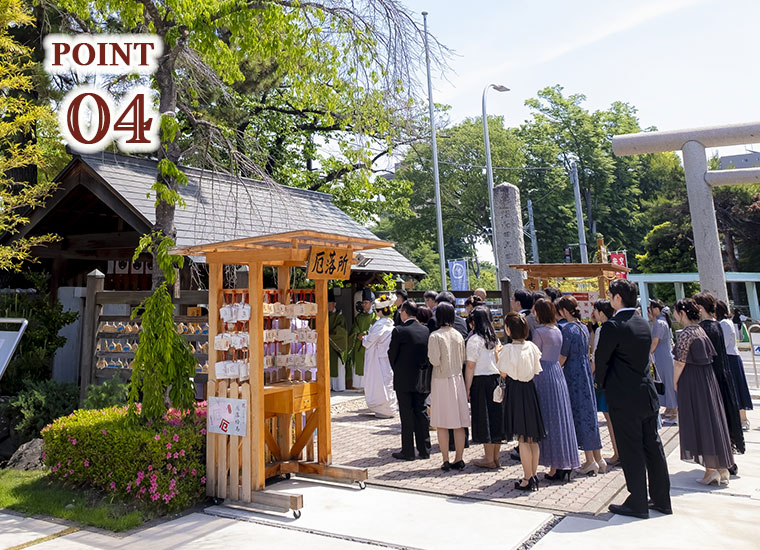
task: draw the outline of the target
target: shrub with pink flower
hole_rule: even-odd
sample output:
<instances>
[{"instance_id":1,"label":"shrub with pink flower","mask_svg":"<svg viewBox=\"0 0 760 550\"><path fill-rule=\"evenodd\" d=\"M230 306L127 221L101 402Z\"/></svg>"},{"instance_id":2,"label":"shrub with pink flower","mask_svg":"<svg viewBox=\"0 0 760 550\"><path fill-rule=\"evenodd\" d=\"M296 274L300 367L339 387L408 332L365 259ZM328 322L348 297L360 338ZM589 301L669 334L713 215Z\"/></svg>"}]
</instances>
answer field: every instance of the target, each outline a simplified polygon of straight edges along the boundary
<instances>
[{"instance_id":1,"label":"shrub with pink flower","mask_svg":"<svg viewBox=\"0 0 760 550\"><path fill-rule=\"evenodd\" d=\"M108 492L126 500L138 501L162 513L171 513L190 507L205 496L205 442L206 402L197 405L193 414L182 414L172 408L161 421L136 424L128 417L126 406L100 410L79 410L54 422L43 430L45 462L51 469L51 474L76 484L85 484ZM177 472L192 472L193 475L178 475Z\"/></svg>"}]
</instances>

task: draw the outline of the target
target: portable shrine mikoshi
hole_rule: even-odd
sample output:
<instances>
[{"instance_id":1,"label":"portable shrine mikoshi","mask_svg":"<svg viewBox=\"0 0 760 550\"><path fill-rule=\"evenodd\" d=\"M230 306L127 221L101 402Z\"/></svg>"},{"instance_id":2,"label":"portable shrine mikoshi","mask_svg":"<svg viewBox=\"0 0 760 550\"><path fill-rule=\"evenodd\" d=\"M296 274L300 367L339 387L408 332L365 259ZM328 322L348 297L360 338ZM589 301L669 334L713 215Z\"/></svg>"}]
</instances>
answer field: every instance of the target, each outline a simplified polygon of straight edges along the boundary
<instances>
[{"instance_id":1,"label":"portable shrine mikoshi","mask_svg":"<svg viewBox=\"0 0 760 550\"><path fill-rule=\"evenodd\" d=\"M391 242L310 231L296 231L175 249L175 253L188 256L205 256L209 272L209 357L207 455L207 495L281 511L293 510L297 518L303 505L301 495L264 490L266 478L294 473L334 479L364 486L367 469L332 465L327 295L329 280L349 279L354 251L392 246ZM248 265L248 288L224 289L223 270L224 265ZM306 277L315 283L314 289L290 289L291 267L307 267ZM264 290L263 268L272 266L276 272L277 288Z\"/></svg>"},{"instance_id":2,"label":"portable shrine mikoshi","mask_svg":"<svg viewBox=\"0 0 760 550\"><path fill-rule=\"evenodd\" d=\"M595 298L593 292L587 292L573 293L581 307L584 318L589 318L594 301L599 298L604 298L612 280L620 278L619 273L627 273L632 270L628 267L611 263L599 263L597 264L531 264L509 265L514 269L519 269L526 272L525 287L529 290L540 290L549 286L549 279L563 278L596 279L597 293Z\"/></svg>"},{"instance_id":3,"label":"portable shrine mikoshi","mask_svg":"<svg viewBox=\"0 0 760 550\"><path fill-rule=\"evenodd\" d=\"M630 268L610 263L597 263L577 264L563 263L561 264L529 264L509 265L510 268L526 271L527 277L524 283L525 288L536 291L549 286L549 280L557 278L596 278L598 287L599 297L604 298L610 281L619 277L616 273L630 273Z\"/></svg>"}]
</instances>

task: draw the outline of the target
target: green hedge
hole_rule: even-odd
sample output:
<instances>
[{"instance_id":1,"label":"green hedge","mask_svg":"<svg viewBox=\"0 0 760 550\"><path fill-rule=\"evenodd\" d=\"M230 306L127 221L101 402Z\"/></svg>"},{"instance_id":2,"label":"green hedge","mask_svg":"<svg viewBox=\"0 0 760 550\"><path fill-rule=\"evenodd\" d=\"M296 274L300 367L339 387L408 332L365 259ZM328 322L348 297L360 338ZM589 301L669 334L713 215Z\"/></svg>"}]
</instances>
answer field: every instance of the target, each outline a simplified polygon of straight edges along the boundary
<instances>
[{"instance_id":1,"label":"green hedge","mask_svg":"<svg viewBox=\"0 0 760 550\"><path fill-rule=\"evenodd\" d=\"M137 426L129 419L126 406L95 410L78 410L65 417L60 418L42 430L44 458L53 475L67 482L88 485L105 491L125 500L136 500L162 513L174 512L191 506L205 496L205 444L206 404L202 403L183 419L176 410L170 410L161 421Z\"/></svg>"}]
</instances>

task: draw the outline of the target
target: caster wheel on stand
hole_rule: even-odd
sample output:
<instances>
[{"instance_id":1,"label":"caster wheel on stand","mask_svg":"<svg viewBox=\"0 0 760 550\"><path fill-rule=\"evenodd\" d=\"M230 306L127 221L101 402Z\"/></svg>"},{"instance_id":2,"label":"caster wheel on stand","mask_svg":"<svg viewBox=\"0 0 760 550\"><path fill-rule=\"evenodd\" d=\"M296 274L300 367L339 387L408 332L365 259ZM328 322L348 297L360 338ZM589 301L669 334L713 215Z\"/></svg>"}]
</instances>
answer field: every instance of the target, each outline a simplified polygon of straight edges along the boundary
<instances>
[{"instance_id":1,"label":"caster wheel on stand","mask_svg":"<svg viewBox=\"0 0 760 550\"><path fill-rule=\"evenodd\" d=\"M294 519L299 519L301 516L301 511L299 510L293 510L293 515Z\"/></svg>"},{"instance_id":2,"label":"caster wheel on stand","mask_svg":"<svg viewBox=\"0 0 760 550\"><path fill-rule=\"evenodd\" d=\"M359 481L361 482L358 482L359 489L362 490L366 489L366 483L363 481Z\"/></svg>"},{"instance_id":3,"label":"caster wheel on stand","mask_svg":"<svg viewBox=\"0 0 760 550\"><path fill-rule=\"evenodd\" d=\"M283 477L286 481L287 480L291 479L291 474L289 473L285 473Z\"/></svg>"}]
</instances>

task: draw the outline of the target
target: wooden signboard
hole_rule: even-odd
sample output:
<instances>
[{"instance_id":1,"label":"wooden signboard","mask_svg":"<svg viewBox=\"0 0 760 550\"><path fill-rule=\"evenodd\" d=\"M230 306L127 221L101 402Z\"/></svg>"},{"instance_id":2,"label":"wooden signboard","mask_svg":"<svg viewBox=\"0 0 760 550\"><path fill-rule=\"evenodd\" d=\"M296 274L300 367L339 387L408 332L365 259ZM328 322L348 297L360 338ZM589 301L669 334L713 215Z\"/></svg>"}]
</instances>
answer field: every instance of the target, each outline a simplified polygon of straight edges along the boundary
<instances>
[{"instance_id":1,"label":"wooden signboard","mask_svg":"<svg viewBox=\"0 0 760 550\"><path fill-rule=\"evenodd\" d=\"M349 248L341 248L323 247L311 246L307 271L307 278L314 280L324 279L335 280L347 280L350 276L350 272L352 256L352 250Z\"/></svg>"}]
</instances>

